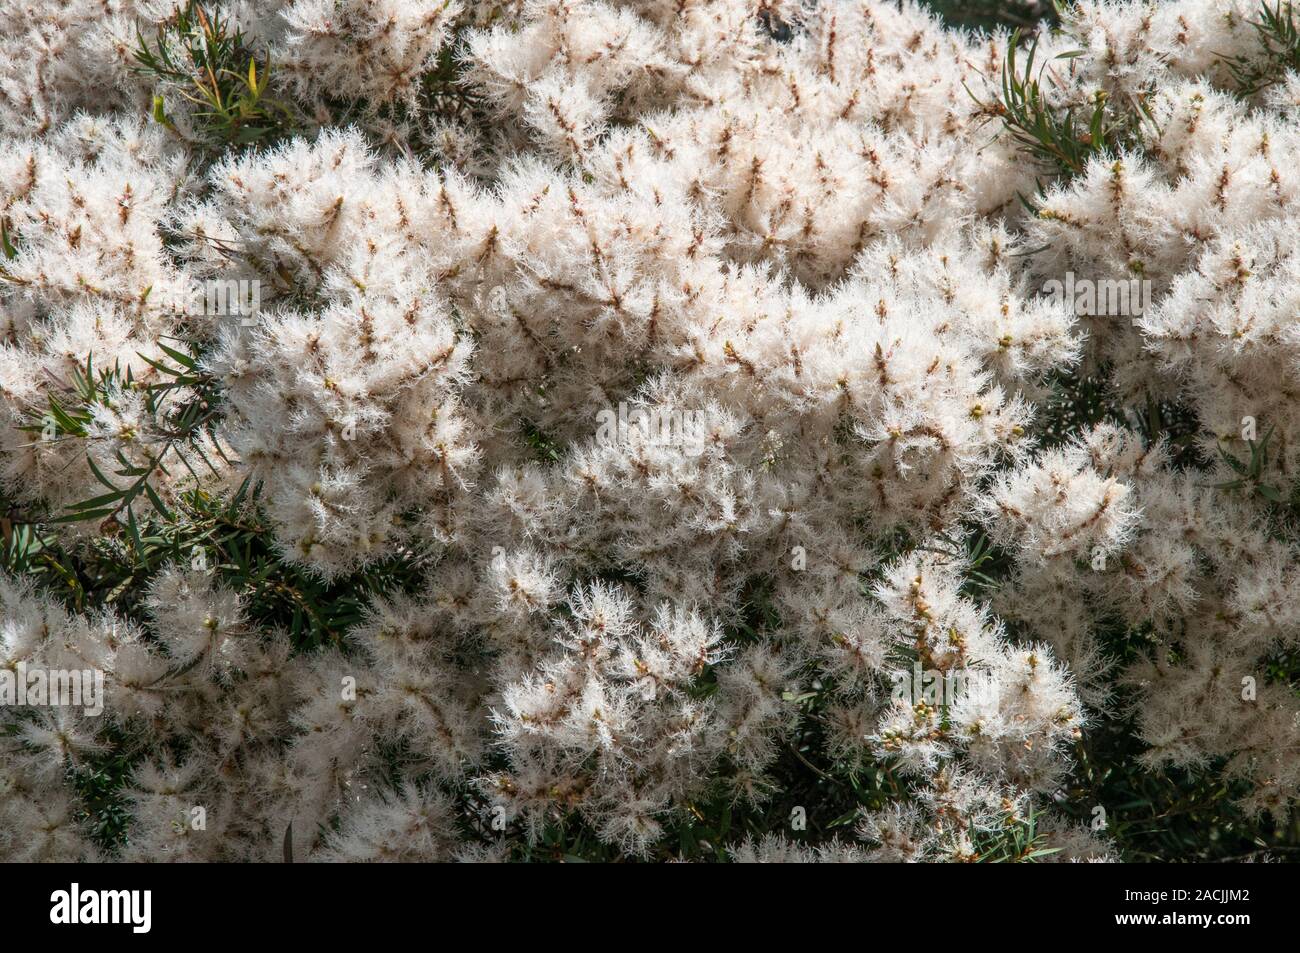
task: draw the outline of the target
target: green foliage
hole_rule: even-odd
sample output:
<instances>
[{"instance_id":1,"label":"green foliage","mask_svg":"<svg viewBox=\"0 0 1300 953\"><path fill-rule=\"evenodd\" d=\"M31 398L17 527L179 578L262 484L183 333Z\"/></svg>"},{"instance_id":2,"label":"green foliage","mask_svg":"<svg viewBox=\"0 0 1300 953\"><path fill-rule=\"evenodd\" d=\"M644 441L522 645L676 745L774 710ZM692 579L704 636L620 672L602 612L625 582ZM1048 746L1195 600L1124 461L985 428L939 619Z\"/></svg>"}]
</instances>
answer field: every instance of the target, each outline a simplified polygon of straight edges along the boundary
<instances>
[{"instance_id":1,"label":"green foliage","mask_svg":"<svg viewBox=\"0 0 1300 953\"><path fill-rule=\"evenodd\" d=\"M1259 19L1250 21L1256 32L1260 47L1259 54L1220 58L1231 74L1240 96L1250 97L1282 81L1287 71L1300 71L1300 26L1297 22L1292 4L1289 0L1277 0L1271 7L1266 0L1260 4Z\"/></svg>"},{"instance_id":2,"label":"green foliage","mask_svg":"<svg viewBox=\"0 0 1300 953\"><path fill-rule=\"evenodd\" d=\"M533 422L525 420L522 424L524 441L540 463L554 464L559 462L562 448L557 441L545 433Z\"/></svg>"},{"instance_id":3,"label":"green foliage","mask_svg":"<svg viewBox=\"0 0 1300 953\"><path fill-rule=\"evenodd\" d=\"M1250 791L1248 783L1226 779L1219 761L1199 768L1165 767L1155 771L1140 762L1145 749L1130 718L1122 716L1102 717L1089 727L1076 748L1076 768L1056 807L1083 825L1096 823L1095 806L1104 806L1106 826L1101 832L1125 862L1220 862L1268 855L1282 859L1300 852L1300 817L1283 823L1247 814L1236 801Z\"/></svg>"},{"instance_id":4,"label":"green foliage","mask_svg":"<svg viewBox=\"0 0 1300 953\"><path fill-rule=\"evenodd\" d=\"M178 7L172 17L158 26L153 45L137 33L136 71L156 78L162 91L154 96L153 118L169 128L177 128L167 112L168 97L176 96L186 101L204 144L213 149L267 142L287 133L294 125L293 111L285 104L266 94L273 74L269 57L263 56L260 62L241 31L231 29L227 20L216 11L209 12L199 0L191 0L183 7Z\"/></svg>"},{"instance_id":5,"label":"green foliage","mask_svg":"<svg viewBox=\"0 0 1300 953\"><path fill-rule=\"evenodd\" d=\"M110 407L126 393L141 394L146 416L157 425L152 441L140 450L145 462L132 461L120 452L108 474L88 455L85 462L105 491L45 517L10 506L0 525L0 570L30 578L74 611L109 606L143 623L138 599L154 574L166 564L185 564L211 569L221 584L243 596L250 620L262 626L287 630L298 648L341 643L349 627L359 622L373 596L398 588L412 590L426 571L424 555L412 551L371 565L347 577L329 581L285 558L260 507L261 487L246 478L236 491L219 497L203 489L200 468L219 473L205 446L225 459L215 434L222 410L220 388L195 355L159 343L165 359L142 358L159 374L156 380L144 384L129 371L96 369L90 356L63 390L50 393L46 413L23 428L36 439L94 439L89 426L98 407ZM100 520L99 534L75 545L63 544L54 531L58 524ZM191 478L190 487L165 502L156 484L174 470Z\"/></svg>"},{"instance_id":6,"label":"green foliage","mask_svg":"<svg viewBox=\"0 0 1300 953\"><path fill-rule=\"evenodd\" d=\"M0 217L0 250L6 259L11 260L17 257L17 250L11 241L10 237L8 220L4 218ZM3 275L3 269L0 269L0 275Z\"/></svg>"},{"instance_id":7,"label":"green foliage","mask_svg":"<svg viewBox=\"0 0 1300 953\"><path fill-rule=\"evenodd\" d=\"M1052 61L1071 59L1083 54L1081 50L1057 54L1051 61L1039 63L1036 72L1038 37L1032 39L1022 64L1020 59L1021 30L1016 30L1010 38L1001 74L1000 95L987 103L968 91L989 118L999 120L1003 131L1023 153L1054 174L1069 177L1081 173L1090 159L1103 153L1115 154L1123 149L1139 147L1144 139L1144 125L1155 125L1144 98L1136 98L1125 108L1117 108L1105 90L1097 90L1085 106L1059 105L1053 101L1054 84Z\"/></svg>"},{"instance_id":8,"label":"green foliage","mask_svg":"<svg viewBox=\"0 0 1300 953\"><path fill-rule=\"evenodd\" d=\"M486 108L480 99L462 79L467 62L459 56L458 41L442 46L436 67L421 75L419 101L423 111L444 117L470 121L481 114L481 110Z\"/></svg>"},{"instance_id":9,"label":"green foliage","mask_svg":"<svg viewBox=\"0 0 1300 953\"><path fill-rule=\"evenodd\" d=\"M1232 490L1245 489L1248 495L1258 495L1273 503L1286 503L1288 494L1282 489L1265 480L1265 470L1267 466L1268 444L1275 428L1271 426L1260 441L1248 440L1249 459L1244 461L1230 454L1220 446L1219 453L1222 459L1237 476L1233 479L1213 485L1215 489Z\"/></svg>"},{"instance_id":10,"label":"green foliage","mask_svg":"<svg viewBox=\"0 0 1300 953\"><path fill-rule=\"evenodd\" d=\"M112 408L129 391L143 396L145 415L158 426L150 441L138 443L144 462L129 460L120 448L115 453L117 468L107 475L88 453L87 463L95 478L108 491L69 506L67 511L52 518L53 523L103 520L110 525L124 521L138 543L137 507L142 497L164 516L169 511L154 486L158 474L168 475L167 463L187 469L197 482L199 475L189 458L196 457L214 473L218 472L204 449L204 443L221 453L213 428L218 414L218 388L214 378L199 368L197 357L159 343L159 347L174 364L139 355L162 376L149 384L138 381L129 367L124 373L117 365L108 370L96 370L89 355L83 369L75 370L61 400L57 391L49 391L46 414L22 428L36 440L93 439L90 427L98 407ZM145 435L130 433L118 434L124 440L135 441Z\"/></svg>"},{"instance_id":11,"label":"green foliage","mask_svg":"<svg viewBox=\"0 0 1300 953\"><path fill-rule=\"evenodd\" d=\"M1162 440L1173 464L1180 469L1204 469L1206 465L1196 444L1199 422L1192 410L1183 403L1146 397L1145 406L1128 404L1115 390L1111 381L1111 367L1107 364L1088 376L1071 371L1058 372L1048 380L1049 394L1041 403L1031 434L1043 448L1058 447L1101 423L1110 423L1138 434L1148 446Z\"/></svg>"},{"instance_id":12,"label":"green foliage","mask_svg":"<svg viewBox=\"0 0 1300 953\"><path fill-rule=\"evenodd\" d=\"M396 590L413 591L425 575L425 560L414 553L373 564L348 576L328 581L285 559L273 542L273 530L260 510L260 488L247 480L224 500L197 489L182 494L164 516L154 513L137 523L134 532L98 536L77 547L65 547L36 524L10 524L0 556L0 569L27 577L75 611L108 606L141 622L146 621L140 610L141 594L157 571L170 563L209 568L221 585L243 596L249 620L261 627L287 630L297 648L308 649L324 644L340 645L349 628L360 621L374 596Z\"/></svg>"},{"instance_id":13,"label":"green foliage","mask_svg":"<svg viewBox=\"0 0 1300 953\"><path fill-rule=\"evenodd\" d=\"M136 760L126 736L119 728L109 727L107 733L111 739L111 750L106 753L97 753L85 758L80 768L70 769L71 779L82 805L81 817L96 842L102 849L111 850L121 844L125 838L130 818L125 790Z\"/></svg>"},{"instance_id":14,"label":"green foliage","mask_svg":"<svg viewBox=\"0 0 1300 953\"><path fill-rule=\"evenodd\" d=\"M1002 829L994 831L975 831L972 838L975 849L975 861L983 863L1029 863L1040 862L1047 856L1059 852L1060 848L1049 848L1037 822L1041 812L1031 809L1024 818L1008 814Z\"/></svg>"}]
</instances>

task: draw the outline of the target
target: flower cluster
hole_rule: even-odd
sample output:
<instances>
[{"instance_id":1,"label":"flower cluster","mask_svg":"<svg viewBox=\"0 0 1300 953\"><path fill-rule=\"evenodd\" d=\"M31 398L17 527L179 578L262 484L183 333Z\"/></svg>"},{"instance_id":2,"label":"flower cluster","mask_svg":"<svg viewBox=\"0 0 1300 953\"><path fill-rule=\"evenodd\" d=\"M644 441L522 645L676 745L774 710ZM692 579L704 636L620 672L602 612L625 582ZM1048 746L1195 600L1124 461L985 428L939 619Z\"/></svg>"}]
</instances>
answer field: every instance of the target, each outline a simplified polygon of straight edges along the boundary
<instances>
[{"instance_id":1,"label":"flower cluster","mask_svg":"<svg viewBox=\"0 0 1300 953\"><path fill-rule=\"evenodd\" d=\"M1113 857L1091 802L1071 801L1074 754L1097 722L1127 720L1150 770L1226 765L1245 811L1285 815L1300 792L1296 694L1269 664L1300 641L1300 571L1291 488L1300 462L1300 345L1291 236L1300 224L1300 78L1239 86L1269 67L1246 0L1082 0L1038 36L1036 109L1097 114L1089 139L1026 150L999 95L1011 37L950 31L913 0L306 0L188 4L36 0L0 10L0 450L8 562L18 547L9 526L42 527L53 564L183 538L137 574L61 604L58 588L0 575L0 663L103 672L105 713L0 707L0 856L19 859L486 860L528 856L567 825L626 855L664 856L712 802L780 816L718 848L746 861L978 860L1005 831L1030 826L1033 856L1096 861ZM837 782L870 766L880 788L850 805L855 834L814 839L786 826L789 766ZM1151 306L1116 315L1047 293L1067 275L1094 283L1147 282ZM347 624L308 640L300 623L318 610L276 572L361 606ZM1064 380L1104 381L1112 413L1063 421ZM86 787L115 770L124 821L106 835L87 806ZM895 690L916 671L970 679L967 693L937 700ZM236 498L235 516L199 529L177 523L202 504ZM256 308L214 308L211 289L256 288ZM169 71L162 51L189 50L210 72ZM254 572L250 524L267 561Z\"/></svg>"}]
</instances>

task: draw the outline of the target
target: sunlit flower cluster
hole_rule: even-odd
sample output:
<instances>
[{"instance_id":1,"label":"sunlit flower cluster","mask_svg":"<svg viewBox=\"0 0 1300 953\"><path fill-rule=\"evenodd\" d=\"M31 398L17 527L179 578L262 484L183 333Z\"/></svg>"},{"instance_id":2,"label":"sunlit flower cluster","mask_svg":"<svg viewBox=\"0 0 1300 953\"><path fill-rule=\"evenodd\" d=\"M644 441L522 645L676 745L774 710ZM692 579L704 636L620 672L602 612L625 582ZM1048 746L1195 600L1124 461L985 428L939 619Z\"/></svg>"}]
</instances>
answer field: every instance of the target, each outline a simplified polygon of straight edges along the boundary
<instances>
[{"instance_id":1,"label":"sunlit flower cluster","mask_svg":"<svg viewBox=\"0 0 1300 953\"><path fill-rule=\"evenodd\" d=\"M133 50L176 13L159 2L33 0L0 8L0 474L14 514L56 514L105 492L105 475L151 473L132 509L51 525L52 537L73 549L170 519L186 493L225 499L252 486L273 558L359 602L355 623L322 644L303 645L202 556L216 529L100 606L67 605L24 581L0 576L0 663L102 670L106 713L0 708L0 857L17 859L336 860L506 860L574 818L617 852L650 856L706 802L778 811L783 758L840 769L884 765L889 802L817 844L782 826L734 845L738 861L975 860L985 837L1033 817L1054 861L1111 858L1088 802L1061 809L1079 743L1099 718L1131 715L1151 769L1227 762L1250 810L1285 814L1300 790L1296 696L1269 678L1268 659L1300 638L1300 568L1287 509L1300 455L1297 229L1300 225L1300 81L1291 76L1249 101L1235 95L1223 59L1255 50L1246 0L1087 0L1040 47L1059 106L1139 102L1145 136L1061 176L1025 157L992 111L1009 37L951 31L912 0L464 0L304 0L210 4L271 66L271 89L296 122L279 140L212 151L200 105L171 99L164 114ZM125 757L125 836L107 848L93 836L81 803L86 767ZM1043 288L1068 273L1092 281L1149 281L1150 307L1138 315L1083 314ZM1117 413L1056 427L1061 380L1091 374L1110 381ZM939 705L894 690L914 670L977 675L983 690ZM255 315L214 314L202 290L222 281L257 283ZM180 356L194 359L192 378L152 399ZM360 585L395 566L418 568L403 587ZM200 398L198 437L178 443L177 420ZM979 572L991 547L1005 571L992 581ZM113 371L88 400L79 382ZM1161 407L1190 424L1161 431Z\"/></svg>"}]
</instances>

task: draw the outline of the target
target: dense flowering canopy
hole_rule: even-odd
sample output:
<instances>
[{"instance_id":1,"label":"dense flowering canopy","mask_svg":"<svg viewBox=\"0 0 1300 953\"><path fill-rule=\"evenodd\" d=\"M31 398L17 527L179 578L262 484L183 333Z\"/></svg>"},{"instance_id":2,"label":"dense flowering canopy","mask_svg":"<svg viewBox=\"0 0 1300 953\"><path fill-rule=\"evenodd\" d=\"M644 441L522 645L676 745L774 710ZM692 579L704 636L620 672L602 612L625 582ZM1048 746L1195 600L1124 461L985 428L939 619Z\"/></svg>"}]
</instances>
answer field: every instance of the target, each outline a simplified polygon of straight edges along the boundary
<instances>
[{"instance_id":1,"label":"dense flowering canopy","mask_svg":"<svg viewBox=\"0 0 1300 953\"><path fill-rule=\"evenodd\" d=\"M893 795L813 847L776 832L737 846L739 860L970 859L983 833L1034 815L1053 859L1106 859L1105 832L1080 826L1093 804L1058 809L1075 745L1099 715L1128 704L1150 766L1226 764L1248 811L1288 812L1300 784L1296 696L1268 678L1268 660L1300 637L1300 569L1284 499L1300 462L1300 281L1300 78L1241 95L1233 66L1261 54L1246 0L1084 0L1038 42L1049 108L1128 110L1141 130L1061 171L1026 155L997 106L1009 37L952 31L910 0L260 0L207 6L251 53L276 135L214 147L212 108L193 98L195 79L142 69L138 49L159 49L178 11L154 0L25 0L0 6L0 465L8 499L20 513L58 515L148 470L128 531L260 483L259 520L281 564L340 586L397 564L418 567L418 583L365 590L358 620L312 646L262 619L216 559L186 548L100 605L68 605L19 576L0 578L0 666L103 671L106 708L0 707L0 858L73 860L100 856L79 776L111 755L127 764L125 834L109 853L128 859L279 859L286 837L297 859L502 859L561 817L580 817L603 843L644 856L704 797L777 806L773 767L797 736L819 763L888 765ZM1100 375L1138 416L1053 426L1055 388L1064 376ZM1151 305L1134 314L1098 313L1043 289L1070 280L1146 283ZM915 669L980 674L980 689L938 705L890 690ZM47 526L68 553L128 532L125 509ZM246 321L205 308L204 287L256 281L261 308ZM995 587L973 586L971 538L996 547L1007 568ZM1175 440L1146 408L1178 405L1189 423ZM204 425L178 439L176 416L202 394ZM1120 659L1099 633L1139 632L1140 650Z\"/></svg>"}]
</instances>

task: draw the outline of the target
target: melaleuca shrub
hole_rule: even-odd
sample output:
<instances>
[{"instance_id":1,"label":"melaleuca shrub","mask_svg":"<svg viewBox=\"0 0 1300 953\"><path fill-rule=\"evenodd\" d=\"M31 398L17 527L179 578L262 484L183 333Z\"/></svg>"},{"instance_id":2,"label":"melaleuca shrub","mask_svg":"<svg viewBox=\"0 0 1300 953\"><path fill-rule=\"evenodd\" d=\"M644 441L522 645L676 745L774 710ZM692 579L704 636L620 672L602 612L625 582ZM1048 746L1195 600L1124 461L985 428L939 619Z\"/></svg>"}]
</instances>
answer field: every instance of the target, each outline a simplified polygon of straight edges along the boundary
<instances>
[{"instance_id":1,"label":"melaleuca shrub","mask_svg":"<svg viewBox=\"0 0 1300 953\"><path fill-rule=\"evenodd\" d=\"M0 9L0 467L6 506L0 604L0 857L24 860L520 860L565 856L758 861L1108 860L1126 856L1121 779L1212 777L1216 808L1264 833L1280 829L1296 801L1297 532L1300 368L1290 238L1300 217L1298 79L1246 0L1084 0L1028 35L953 30L912 0L613 0L104 3L40 1ZM77 705L55 694L57 679L88 675Z\"/></svg>"}]
</instances>

